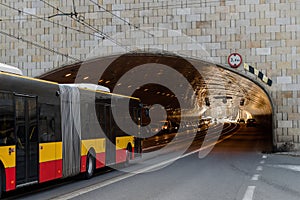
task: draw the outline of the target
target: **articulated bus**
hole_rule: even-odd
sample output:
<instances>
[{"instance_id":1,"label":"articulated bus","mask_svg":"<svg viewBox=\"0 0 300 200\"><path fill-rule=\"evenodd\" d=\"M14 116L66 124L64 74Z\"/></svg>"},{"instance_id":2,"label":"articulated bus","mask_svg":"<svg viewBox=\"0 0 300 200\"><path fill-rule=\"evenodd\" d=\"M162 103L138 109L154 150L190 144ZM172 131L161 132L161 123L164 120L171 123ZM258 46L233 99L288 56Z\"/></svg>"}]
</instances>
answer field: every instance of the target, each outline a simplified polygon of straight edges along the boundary
<instances>
[{"instance_id":1,"label":"articulated bus","mask_svg":"<svg viewBox=\"0 0 300 200\"><path fill-rule=\"evenodd\" d=\"M119 101L125 100L130 102L129 109L131 119L138 125L141 119L140 114L142 105L138 98L114 94L104 90L92 89L69 84L60 84L0 71L0 196L3 191L10 191L20 187L68 177L81 174L87 178L91 177L96 169L121 163L125 164L131 159L141 154L141 143L139 138L128 135L119 128L113 118L111 100L113 96Z\"/></svg>"}]
</instances>

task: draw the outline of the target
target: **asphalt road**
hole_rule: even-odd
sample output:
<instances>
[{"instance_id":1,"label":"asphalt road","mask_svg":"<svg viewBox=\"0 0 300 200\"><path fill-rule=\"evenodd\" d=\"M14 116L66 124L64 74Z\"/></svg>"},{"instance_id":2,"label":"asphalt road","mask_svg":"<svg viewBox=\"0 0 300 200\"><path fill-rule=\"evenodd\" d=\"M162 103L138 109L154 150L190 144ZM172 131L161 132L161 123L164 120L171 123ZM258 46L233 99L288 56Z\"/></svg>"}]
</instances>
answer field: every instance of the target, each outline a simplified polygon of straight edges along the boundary
<instances>
[{"instance_id":1,"label":"asphalt road","mask_svg":"<svg viewBox=\"0 0 300 200\"><path fill-rule=\"evenodd\" d=\"M264 128L246 127L243 124L236 133L230 137L226 138L221 142L215 145L211 152L206 156L200 158L197 152L191 153L176 159L172 155L176 150L172 150L168 154L155 155L144 160L140 160L133 163L130 167L125 169L132 173L114 170L107 173L103 171L90 180L68 180L55 182L58 186L49 185L50 188L44 187L37 189L32 193L28 194L24 191L17 191L23 193L19 196L14 193L8 194L6 198L31 199L80 199L125 200L141 199L152 200L172 200L176 199L193 200L217 200L215 199L229 200L238 199L245 200L258 199L287 200L300 199L300 158L275 154L261 153L268 151L270 140L266 137ZM192 150L199 146L199 141L194 141ZM180 144L176 144L177 147L180 148Z\"/></svg>"}]
</instances>

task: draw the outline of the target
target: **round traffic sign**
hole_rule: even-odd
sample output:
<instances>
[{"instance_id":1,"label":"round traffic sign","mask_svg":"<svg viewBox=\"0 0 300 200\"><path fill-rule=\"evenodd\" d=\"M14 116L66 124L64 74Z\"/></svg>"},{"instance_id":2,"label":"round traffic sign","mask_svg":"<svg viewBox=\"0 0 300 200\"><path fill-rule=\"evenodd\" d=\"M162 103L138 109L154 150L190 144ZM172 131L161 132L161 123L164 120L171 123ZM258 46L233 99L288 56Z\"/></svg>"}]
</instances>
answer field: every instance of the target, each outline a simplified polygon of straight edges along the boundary
<instances>
[{"instance_id":1,"label":"round traffic sign","mask_svg":"<svg viewBox=\"0 0 300 200\"><path fill-rule=\"evenodd\" d=\"M232 68L236 68L240 66L242 62L242 56L240 54L236 53L231 53L228 57L228 63Z\"/></svg>"}]
</instances>

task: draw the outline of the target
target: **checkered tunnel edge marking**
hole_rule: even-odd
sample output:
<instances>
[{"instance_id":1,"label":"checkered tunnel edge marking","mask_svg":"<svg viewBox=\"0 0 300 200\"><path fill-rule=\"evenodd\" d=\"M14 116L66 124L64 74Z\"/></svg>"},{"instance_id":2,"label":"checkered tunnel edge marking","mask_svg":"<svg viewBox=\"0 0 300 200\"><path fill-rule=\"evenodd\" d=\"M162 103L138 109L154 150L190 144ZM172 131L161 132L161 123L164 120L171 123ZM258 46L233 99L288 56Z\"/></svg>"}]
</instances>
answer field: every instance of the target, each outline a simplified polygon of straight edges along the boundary
<instances>
[{"instance_id":1,"label":"checkered tunnel edge marking","mask_svg":"<svg viewBox=\"0 0 300 200\"><path fill-rule=\"evenodd\" d=\"M249 65L245 63L244 64L244 69L248 71L253 74L254 74L265 83L270 86L272 86L272 80L266 76L260 71Z\"/></svg>"}]
</instances>

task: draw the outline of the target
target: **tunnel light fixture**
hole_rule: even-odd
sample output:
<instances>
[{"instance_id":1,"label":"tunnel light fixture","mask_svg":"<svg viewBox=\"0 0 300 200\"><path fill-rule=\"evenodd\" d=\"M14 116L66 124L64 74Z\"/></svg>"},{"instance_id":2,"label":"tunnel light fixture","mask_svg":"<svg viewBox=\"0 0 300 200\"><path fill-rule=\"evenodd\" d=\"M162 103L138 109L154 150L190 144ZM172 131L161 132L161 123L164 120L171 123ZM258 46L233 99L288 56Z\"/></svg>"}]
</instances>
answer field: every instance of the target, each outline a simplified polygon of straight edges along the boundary
<instances>
[{"instance_id":1,"label":"tunnel light fixture","mask_svg":"<svg viewBox=\"0 0 300 200\"><path fill-rule=\"evenodd\" d=\"M87 76L82 79L86 80L89 79L89 76Z\"/></svg>"},{"instance_id":2,"label":"tunnel light fixture","mask_svg":"<svg viewBox=\"0 0 300 200\"><path fill-rule=\"evenodd\" d=\"M103 81L102 79L97 82L101 83L103 82Z\"/></svg>"},{"instance_id":3,"label":"tunnel light fixture","mask_svg":"<svg viewBox=\"0 0 300 200\"><path fill-rule=\"evenodd\" d=\"M232 96L214 96L215 99L233 99Z\"/></svg>"},{"instance_id":4,"label":"tunnel light fixture","mask_svg":"<svg viewBox=\"0 0 300 200\"><path fill-rule=\"evenodd\" d=\"M147 89L144 89L145 92L149 90L150 89L145 88Z\"/></svg>"},{"instance_id":5,"label":"tunnel light fixture","mask_svg":"<svg viewBox=\"0 0 300 200\"><path fill-rule=\"evenodd\" d=\"M104 82L107 84L110 83L109 79L108 81Z\"/></svg>"},{"instance_id":6,"label":"tunnel light fixture","mask_svg":"<svg viewBox=\"0 0 300 200\"><path fill-rule=\"evenodd\" d=\"M210 102L208 97L206 97L205 100L205 105L209 107L210 106Z\"/></svg>"},{"instance_id":7,"label":"tunnel light fixture","mask_svg":"<svg viewBox=\"0 0 300 200\"><path fill-rule=\"evenodd\" d=\"M160 94L160 92L156 92L156 94Z\"/></svg>"},{"instance_id":8,"label":"tunnel light fixture","mask_svg":"<svg viewBox=\"0 0 300 200\"><path fill-rule=\"evenodd\" d=\"M67 77L68 77L72 75L73 74L69 73L64 76Z\"/></svg>"},{"instance_id":9,"label":"tunnel light fixture","mask_svg":"<svg viewBox=\"0 0 300 200\"><path fill-rule=\"evenodd\" d=\"M244 103L245 99L243 97L240 101L240 106L244 106Z\"/></svg>"}]
</instances>

